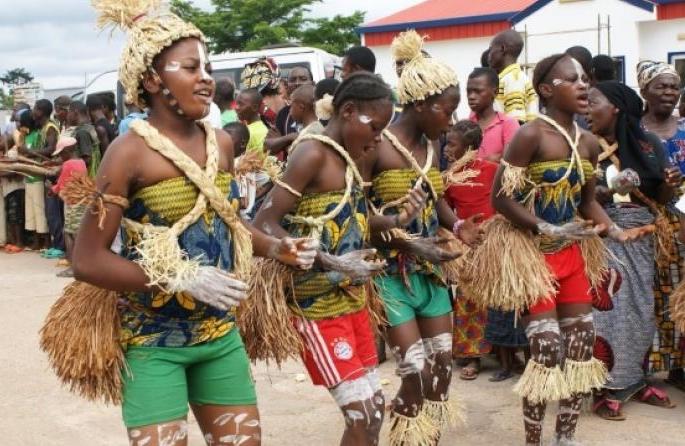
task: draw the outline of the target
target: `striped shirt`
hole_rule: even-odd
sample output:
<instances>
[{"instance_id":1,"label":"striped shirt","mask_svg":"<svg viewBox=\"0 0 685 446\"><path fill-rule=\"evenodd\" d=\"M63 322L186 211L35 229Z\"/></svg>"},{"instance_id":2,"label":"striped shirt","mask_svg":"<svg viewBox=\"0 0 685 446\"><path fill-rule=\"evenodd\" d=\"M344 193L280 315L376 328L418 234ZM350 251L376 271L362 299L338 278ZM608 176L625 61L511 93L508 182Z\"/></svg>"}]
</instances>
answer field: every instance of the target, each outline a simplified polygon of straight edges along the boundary
<instances>
[{"instance_id":1,"label":"striped shirt","mask_svg":"<svg viewBox=\"0 0 685 446\"><path fill-rule=\"evenodd\" d=\"M503 113L521 122L526 122L535 119L539 111L539 104L538 97L530 81L519 64L515 63L510 65L499 73L499 87L497 96L495 102L495 110Z\"/></svg>"}]
</instances>

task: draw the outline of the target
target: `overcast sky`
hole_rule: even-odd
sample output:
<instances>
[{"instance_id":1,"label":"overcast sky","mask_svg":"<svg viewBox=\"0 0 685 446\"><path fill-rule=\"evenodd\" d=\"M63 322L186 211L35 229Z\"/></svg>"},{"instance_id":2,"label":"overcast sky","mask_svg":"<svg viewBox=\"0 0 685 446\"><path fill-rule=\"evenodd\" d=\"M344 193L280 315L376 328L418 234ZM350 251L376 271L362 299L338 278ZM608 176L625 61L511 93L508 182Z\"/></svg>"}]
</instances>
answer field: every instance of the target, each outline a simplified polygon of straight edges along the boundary
<instances>
[{"instance_id":1,"label":"overcast sky","mask_svg":"<svg viewBox=\"0 0 685 446\"><path fill-rule=\"evenodd\" d=\"M21 0L5 6L0 14L0 73L4 74L9 68L22 67L32 73L44 88L56 88L83 85L85 73L94 74L116 68L124 39L119 31L110 39L109 32L100 32L95 27L95 15L88 0ZM392 7L382 1L356 0L325 0L312 8L312 16L331 16L337 14L348 14L355 10L367 11L366 20L374 20L420 2L420 0L392 0ZM209 0L192 0L196 5L205 8L212 4Z\"/></svg>"}]
</instances>

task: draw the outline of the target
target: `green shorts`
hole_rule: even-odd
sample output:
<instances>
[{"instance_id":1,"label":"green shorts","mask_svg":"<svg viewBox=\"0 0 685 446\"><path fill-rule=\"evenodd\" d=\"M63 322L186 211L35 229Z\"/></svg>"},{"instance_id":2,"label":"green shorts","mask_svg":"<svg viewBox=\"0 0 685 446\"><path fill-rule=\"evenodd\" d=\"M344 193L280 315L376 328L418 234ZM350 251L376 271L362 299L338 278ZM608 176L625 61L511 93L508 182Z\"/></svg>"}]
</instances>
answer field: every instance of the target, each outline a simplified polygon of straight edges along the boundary
<instances>
[{"instance_id":1,"label":"green shorts","mask_svg":"<svg viewBox=\"0 0 685 446\"><path fill-rule=\"evenodd\" d=\"M206 343L185 347L129 347L125 355L131 374L124 372L123 400L122 409L124 422L127 428L137 427L161 423L184 418L188 412L188 403L220 405L256 405L256 395L247 355L237 328L220 338Z\"/></svg>"},{"instance_id":2,"label":"green shorts","mask_svg":"<svg viewBox=\"0 0 685 446\"><path fill-rule=\"evenodd\" d=\"M387 320L392 327L402 324L418 317L425 318L431 318L448 314L452 311L452 307L447 288L433 281L428 275L417 273L408 274L408 280L411 287L411 293L406 287L401 276L397 275L380 276L375 279L385 305Z\"/></svg>"}]
</instances>

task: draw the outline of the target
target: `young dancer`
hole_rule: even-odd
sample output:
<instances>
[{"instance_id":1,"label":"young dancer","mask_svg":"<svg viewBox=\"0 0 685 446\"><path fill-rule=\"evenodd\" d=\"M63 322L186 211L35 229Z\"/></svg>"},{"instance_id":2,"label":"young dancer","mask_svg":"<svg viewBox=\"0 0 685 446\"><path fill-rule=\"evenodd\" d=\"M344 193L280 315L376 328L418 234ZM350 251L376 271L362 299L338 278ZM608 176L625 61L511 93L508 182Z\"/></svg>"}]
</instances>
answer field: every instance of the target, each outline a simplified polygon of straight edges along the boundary
<instances>
[{"instance_id":1,"label":"young dancer","mask_svg":"<svg viewBox=\"0 0 685 446\"><path fill-rule=\"evenodd\" d=\"M368 219L363 181L356 165L379 144L381 131L387 126L392 114L391 90L376 76L369 73L356 73L347 77L337 90L332 100L333 111L331 120L322 135L304 135L293 149L284 174L255 218L255 227L278 237L291 236L297 237L312 236L321 240L314 269L294 276L294 287L289 298L295 326L305 344L304 361L314 384L327 387L344 415L346 427L341 440L342 445L376 445L385 410L378 372L374 336L368 309L368 280L383 269L383 264L372 260L375 250L365 249L368 239Z\"/></svg>"},{"instance_id":2,"label":"young dancer","mask_svg":"<svg viewBox=\"0 0 685 446\"><path fill-rule=\"evenodd\" d=\"M105 0L94 2L101 26L118 25L128 29L129 37L121 59L119 77L125 89L127 101L149 110L149 119L131 122L130 131L110 144L97 174L95 202L83 220L73 253L75 278L101 288L118 292L119 341L125 348L125 369L120 371L123 419L132 445L187 445L187 411L190 403L208 445L230 441L251 446L260 444L260 424L253 381L241 338L234 326L232 308L245 299L252 252L307 269L316 255L310 240L276 239L244 226L239 219L237 186L233 178L233 145L228 134L198 121L208 114L215 88L203 35L197 28L165 10L156 10L157 1L124 2ZM109 246L123 223L121 255L112 252ZM50 351L50 323L43 329L43 347ZM117 399L116 390L98 387L91 394L107 393ZM91 385L88 381L73 387Z\"/></svg>"},{"instance_id":3,"label":"young dancer","mask_svg":"<svg viewBox=\"0 0 685 446\"><path fill-rule=\"evenodd\" d=\"M579 240L588 239L599 233L621 241L627 240L626 234L610 220L595 199L594 190L596 181L594 177L599 151L597 139L588 132L581 130L574 121L574 115L588 112L588 79L580 64L568 55L559 54L539 61L534 73L534 85L547 113L521 128L506 151L500 168L495 178L492 198L495 209L518 228L537 237L537 245L557 284L551 296L542 296L525 310L524 321L531 352L531 359L515 389L523 398L523 411L527 445L540 445L542 440L542 425L547 401L560 400L554 444L572 444L584 396L605 383L607 371L593 356L594 332L591 307L589 257L584 257Z\"/></svg>"},{"instance_id":4,"label":"young dancer","mask_svg":"<svg viewBox=\"0 0 685 446\"><path fill-rule=\"evenodd\" d=\"M388 264L384 276L377 278L376 283L384 301L389 325L388 340L397 361L397 373L403 382L392 406L390 441L392 445L436 443L442 430L455 419L448 400L452 369L452 307L439 264L457 258L458 253L449 251L436 236L439 228L444 227L468 243L476 242L478 235L474 219L458 220L442 196L444 188L438 167L439 155L431 142L447 131L460 99L456 74L442 62L424 56L421 50L423 39L413 30L399 35L393 43L393 53L404 62L398 86L399 101L403 106L401 117L383 133L384 138L370 162L373 179L371 196L375 211L370 221L375 244ZM422 208L416 219L406 212L405 206Z\"/></svg>"}]
</instances>

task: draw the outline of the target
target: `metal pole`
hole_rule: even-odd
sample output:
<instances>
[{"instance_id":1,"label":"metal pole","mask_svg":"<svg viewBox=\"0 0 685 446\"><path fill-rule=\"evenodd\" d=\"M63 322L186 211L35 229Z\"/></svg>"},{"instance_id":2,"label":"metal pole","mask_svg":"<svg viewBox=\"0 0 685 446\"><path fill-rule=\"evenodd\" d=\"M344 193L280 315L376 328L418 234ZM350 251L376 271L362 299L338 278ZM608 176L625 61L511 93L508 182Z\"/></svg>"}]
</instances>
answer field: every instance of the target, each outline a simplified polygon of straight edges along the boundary
<instances>
[{"instance_id":1,"label":"metal pole","mask_svg":"<svg viewBox=\"0 0 685 446\"><path fill-rule=\"evenodd\" d=\"M524 58L525 62L525 67L527 68L529 63L528 42L527 24L524 24L524 33L525 37L524 42L525 54Z\"/></svg>"},{"instance_id":2,"label":"metal pole","mask_svg":"<svg viewBox=\"0 0 685 446\"><path fill-rule=\"evenodd\" d=\"M597 22L597 29L598 47L598 54L601 54L601 17L599 13L597 16L598 21Z\"/></svg>"},{"instance_id":3,"label":"metal pole","mask_svg":"<svg viewBox=\"0 0 685 446\"><path fill-rule=\"evenodd\" d=\"M611 43L611 26L610 15L607 15L607 37L608 53L611 57L612 52Z\"/></svg>"}]
</instances>

